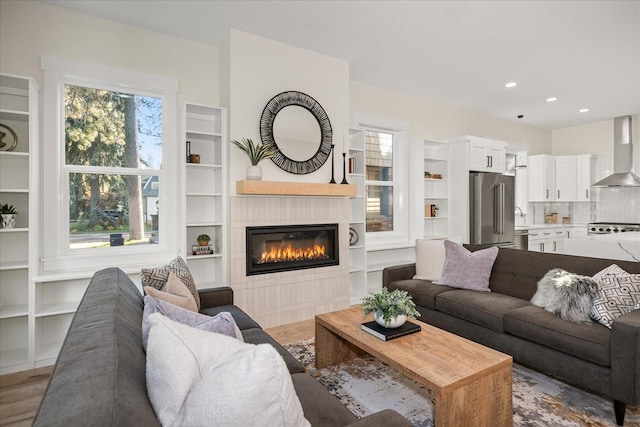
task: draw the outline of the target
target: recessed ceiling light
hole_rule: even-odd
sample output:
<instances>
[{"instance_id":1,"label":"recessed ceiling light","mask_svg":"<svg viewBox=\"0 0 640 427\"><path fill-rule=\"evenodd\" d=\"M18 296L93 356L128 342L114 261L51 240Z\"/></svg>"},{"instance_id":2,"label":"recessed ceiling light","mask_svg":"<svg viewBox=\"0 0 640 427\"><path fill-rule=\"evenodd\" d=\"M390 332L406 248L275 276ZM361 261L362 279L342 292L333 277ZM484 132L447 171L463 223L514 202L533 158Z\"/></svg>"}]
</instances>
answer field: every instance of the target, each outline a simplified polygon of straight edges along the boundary
<instances>
[{"instance_id":1,"label":"recessed ceiling light","mask_svg":"<svg viewBox=\"0 0 640 427\"><path fill-rule=\"evenodd\" d=\"M548 102L554 102L558 100L558 98L556 97L550 97L545 100Z\"/></svg>"},{"instance_id":2,"label":"recessed ceiling light","mask_svg":"<svg viewBox=\"0 0 640 427\"><path fill-rule=\"evenodd\" d=\"M580 113L584 113L589 112L589 109L587 108L583 108L579 110Z\"/></svg>"},{"instance_id":3,"label":"recessed ceiling light","mask_svg":"<svg viewBox=\"0 0 640 427\"><path fill-rule=\"evenodd\" d=\"M505 84L505 87L508 88L512 88L518 85L517 84L516 82L509 82Z\"/></svg>"}]
</instances>

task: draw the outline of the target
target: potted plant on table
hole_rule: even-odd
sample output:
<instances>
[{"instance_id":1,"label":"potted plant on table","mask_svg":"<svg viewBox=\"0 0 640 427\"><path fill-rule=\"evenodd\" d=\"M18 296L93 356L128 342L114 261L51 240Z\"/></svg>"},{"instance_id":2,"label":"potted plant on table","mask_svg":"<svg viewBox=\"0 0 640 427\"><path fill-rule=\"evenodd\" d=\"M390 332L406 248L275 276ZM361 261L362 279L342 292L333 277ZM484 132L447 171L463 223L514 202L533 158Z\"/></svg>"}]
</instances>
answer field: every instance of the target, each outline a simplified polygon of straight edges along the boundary
<instances>
[{"instance_id":1,"label":"potted plant on table","mask_svg":"<svg viewBox=\"0 0 640 427\"><path fill-rule=\"evenodd\" d=\"M262 180L262 172L261 167L257 164L261 161L273 157L278 151L276 147L266 144L256 144L249 138L242 138L242 141L232 140L231 142L247 154L252 166L248 166L246 176L247 180Z\"/></svg>"},{"instance_id":2,"label":"potted plant on table","mask_svg":"<svg viewBox=\"0 0 640 427\"><path fill-rule=\"evenodd\" d=\"M205 234L200 234L197 238L198 244L201 246L208 246L209 242L211 239L209 235Z\"/></svg>"},{"instance_id":3,"label":"potted plant on table","mask_svg":"<svg viewBox=\"0 0 640 427\"><path fill-rule=\"evenodd\" d=\"M13 205L4 204L0 204L0 214L2 219L1 224L3 229L11 229L15 227L17 212Z\"/></svg>"},{"instance_id":4,"label":"potted plant on table","mask_svg":"<svg viewBox=\"0 0 640 427\"><path fill-rule=\"evenodd\" d=\"M382 288L381 292L363 297L362 303L363 313L366 317L369 313L374 313L374 320L383 327L394 328L402 326L406 321L407 317L414 318L419 317L420 313L416 310L416 306L411 297L406 291L398 289L390 291L386 288Z\"/></svg>"}]
</instances>

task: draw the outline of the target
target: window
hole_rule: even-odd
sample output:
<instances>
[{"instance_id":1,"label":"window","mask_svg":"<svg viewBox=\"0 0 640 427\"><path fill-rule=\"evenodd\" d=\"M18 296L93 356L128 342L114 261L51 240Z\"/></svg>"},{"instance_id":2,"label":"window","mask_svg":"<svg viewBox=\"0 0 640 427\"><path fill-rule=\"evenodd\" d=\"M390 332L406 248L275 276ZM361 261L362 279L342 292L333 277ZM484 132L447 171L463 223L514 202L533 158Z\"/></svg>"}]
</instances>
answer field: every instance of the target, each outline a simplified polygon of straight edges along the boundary
<instances>
[{"instance_id":1,"label":"window","mask_svg":"<svg viewBox=\"0 0 640 427\"><path fill-rule=\"evenodd\" d=\"M173 79L42 55L42 67L44 74L43 101L43 209L42 213L43 271L94 269L108 265L147 265L174 257L178 247L178 231L174 225L178 222L178 178L176 116L176 100L177 82Z\"/></svg>"},{"instance_id":2,"label":"window","mask_svg":"<svg viewBox=\"0 0 640 427\"><path fill-rule=\"evenodd\" d=\"M394 134L367 130L365 134L366 164L366 232L386 232L394 230L394 180L393 171L394 160L393 156L394 150Z\"/></svg>"},{"instance_id":3,"label":"window","mask_svg":"<svg viewBox=\"0 0 640 427\"><path fill-rule=\"evenodd\" d=\"M64 88L65 128L65 178L68 183L69 205L69 249L101 248L126 245L159 244L157 202L162 160L162 102L160 98L66 84Z\"/></svg>"}]
</instances>

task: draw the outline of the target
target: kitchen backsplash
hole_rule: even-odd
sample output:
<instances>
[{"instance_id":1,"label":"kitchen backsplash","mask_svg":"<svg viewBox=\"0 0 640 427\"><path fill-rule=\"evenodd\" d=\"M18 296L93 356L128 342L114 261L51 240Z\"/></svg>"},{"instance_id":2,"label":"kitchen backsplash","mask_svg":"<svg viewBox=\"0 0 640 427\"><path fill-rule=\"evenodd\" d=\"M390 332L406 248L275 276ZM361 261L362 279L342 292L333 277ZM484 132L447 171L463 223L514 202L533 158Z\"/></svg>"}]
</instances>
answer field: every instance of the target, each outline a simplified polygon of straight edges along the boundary
<instances>
[{"instance_id":1,"label":"kitchen backsplash","mask_svg":"<svg viewBox=\"0 0 640 427\"><path fill-rule=\"evenodd\" d=\"M596 221L601 222L607 222L640 223L640 187L625 187L595 188L594 186L593 192L595 200L596 210Z\"/></svg>"},{"instance_id":2,"label":"kitchen backsplash","mask_svg":"<svg viewBox=\"0 0 640 427\"><path fill-rule=\"evenodd\" d=\"M593 221L595 215L594 204L590 202L540 202L538 203L529 203L528 212L528 224L543 224L547 223L547 215L555 214L557 224L563 224L563 217L569 218L568 221L572 224L585 224Z\"/></svg>"}]
</instances>

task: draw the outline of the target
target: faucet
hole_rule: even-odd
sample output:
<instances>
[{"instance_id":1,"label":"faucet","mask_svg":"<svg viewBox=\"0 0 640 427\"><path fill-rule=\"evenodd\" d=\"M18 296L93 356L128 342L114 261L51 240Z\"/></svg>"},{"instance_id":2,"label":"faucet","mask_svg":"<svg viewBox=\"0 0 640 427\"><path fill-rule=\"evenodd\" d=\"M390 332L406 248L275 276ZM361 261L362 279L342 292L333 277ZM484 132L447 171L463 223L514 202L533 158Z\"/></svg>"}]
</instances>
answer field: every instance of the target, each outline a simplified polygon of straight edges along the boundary
<instances>
[{"instance_id":1,"label":"faucet","mask_svg":"<svg viewBox=\"0 0 640 427\"><path fill-rule=\"evenodd\" d=\"M520 216L521 218L524 217L524 214L522 210L519 206L516 206L515 208L516 212L518 211L520 212Z\"/></svg>"}]
</instances>

